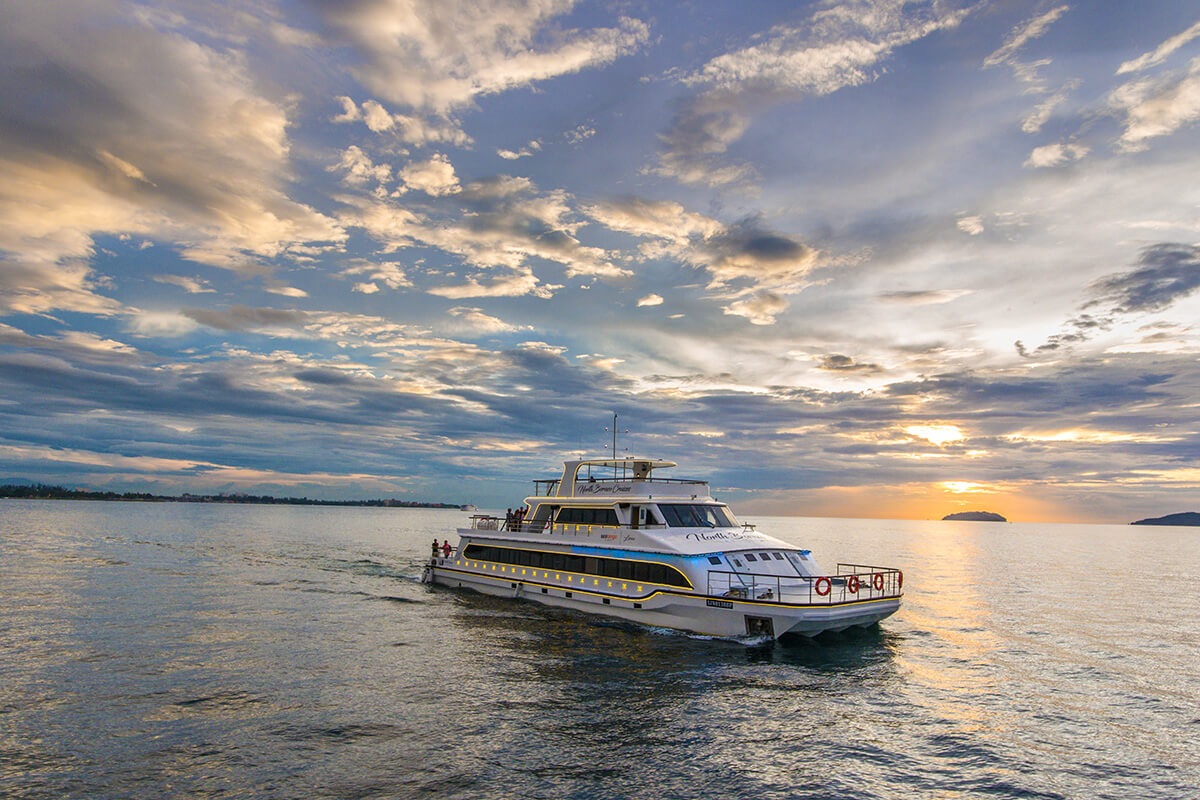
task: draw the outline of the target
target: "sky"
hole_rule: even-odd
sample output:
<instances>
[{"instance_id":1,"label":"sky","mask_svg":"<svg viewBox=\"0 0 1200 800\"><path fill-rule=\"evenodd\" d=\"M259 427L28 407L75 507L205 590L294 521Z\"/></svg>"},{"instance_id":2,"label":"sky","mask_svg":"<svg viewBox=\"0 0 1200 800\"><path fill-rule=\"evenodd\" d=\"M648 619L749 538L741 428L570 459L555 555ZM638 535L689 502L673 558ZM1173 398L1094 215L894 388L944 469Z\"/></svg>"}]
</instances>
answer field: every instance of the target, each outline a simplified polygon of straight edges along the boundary
<instances>
[{"instance_id":1,"label":"sky","mask_svg":"<svg viewBox=\"0 0 1200 800\"><path fill-rule=\"evenodd\" d=\"M1195 2L1106 3L1013 1L643 2L636 0L298 0L34 3L0 0L0 480L15 478L120 491L261 493L329 498L385 497L511 507L573 455L610 456L612 415L619 414L617 454L671 459L742 513L920 519L983 508L1020 521L1113 522L1200 508L1200 18Z\"/></svg>"}]
</instances>

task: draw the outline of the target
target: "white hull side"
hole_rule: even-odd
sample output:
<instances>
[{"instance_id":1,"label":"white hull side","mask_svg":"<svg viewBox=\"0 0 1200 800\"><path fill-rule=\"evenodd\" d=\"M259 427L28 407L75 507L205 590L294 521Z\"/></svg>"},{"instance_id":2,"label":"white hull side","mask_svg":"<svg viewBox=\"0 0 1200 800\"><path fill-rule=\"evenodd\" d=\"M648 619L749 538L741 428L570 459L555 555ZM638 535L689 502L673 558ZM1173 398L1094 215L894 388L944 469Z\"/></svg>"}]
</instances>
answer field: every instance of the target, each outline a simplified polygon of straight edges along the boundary
<instances>
[{"instance_id":1,"label":"white hull side","mask_svg":"<svg viewBox=\"0 0 1200 800\"><path fill-rule=\"evenodd\" d=\"M854 626L869 627L895 612L900 605L900 597L828 606L791 606L660 592L644 599L609 596L607 605L604 597L584 591L542 586L469 571L432 566L427 568L425 581L441 586L470 589L493 596L525 599L546 605L617 618L648 625L664 627L702 634L726 637L747 636L747 616L770 620L773 634L776 638L788 632L811 636L827 631L840 631ZM721 607L709 606L709 600L720 603Z\"/></svg>"}]
</instances>

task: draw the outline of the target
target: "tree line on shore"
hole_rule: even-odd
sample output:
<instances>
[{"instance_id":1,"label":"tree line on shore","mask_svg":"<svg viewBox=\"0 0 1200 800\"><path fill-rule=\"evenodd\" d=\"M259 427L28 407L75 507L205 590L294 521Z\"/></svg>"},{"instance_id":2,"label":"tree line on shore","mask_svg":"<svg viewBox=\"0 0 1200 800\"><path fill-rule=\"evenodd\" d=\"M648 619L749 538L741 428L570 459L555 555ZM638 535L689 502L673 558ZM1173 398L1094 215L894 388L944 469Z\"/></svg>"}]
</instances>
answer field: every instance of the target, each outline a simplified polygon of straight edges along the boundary
<instances>
[{"instance_id":1,"label":"tree line on shore","mask_svg":"<svg viewBox=\"0 0 1200 800\"><path fill-rule=\"evenodd\" d=\"M460 508L460 504L414 501L394 499L342 500L323 500L304 497L279 497L238 493L226 493L215 495L195 495L187 493L180 496L160 495L143 492L131 492L97 491L86 489L69 489L61 486L40 484L26 485L0 485L0 498L160 502L186 502L342 506L433 508Z\"/></svg>"}]
</instances>

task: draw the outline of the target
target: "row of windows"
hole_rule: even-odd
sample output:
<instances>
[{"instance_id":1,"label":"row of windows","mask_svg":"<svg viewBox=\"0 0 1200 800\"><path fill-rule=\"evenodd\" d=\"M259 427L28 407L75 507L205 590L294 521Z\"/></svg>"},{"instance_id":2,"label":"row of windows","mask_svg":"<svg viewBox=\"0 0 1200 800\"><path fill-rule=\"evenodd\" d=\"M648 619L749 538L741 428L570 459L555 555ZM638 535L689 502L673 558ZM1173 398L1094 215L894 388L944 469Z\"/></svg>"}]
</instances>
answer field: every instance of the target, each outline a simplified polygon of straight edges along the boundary
<instances>
[{"instance_id":1,"label":"row of windows","mask_svg":"<svg viewBox=\"0 0 1200 800\"><path fill-rule=\"evenodd\" d=\"M733 527L737 524L726 507L704 504L659 504L658 508L666 524L671 527ZM614 508L603 508L562 507L557 513L556 523L618 526L619 522ZM653 517L653 510L649 509L652 516L646 521L652 524L658 522Z\"/></svg>"},{"instance_id":2,"label":"row of windows","mask_svg":"<svg viewBox=\"0 0 1200 800\"><path fill-rule=\"evenodd\" d=\"M463 558L539 568L550 569L630 580L692 588L684 575L675 568L662 564L602 557L582 556L566 553L553 553L483 545L469 544L463 554Z\"/></svg>"},{"instance_id":3,"label":"row of windows","mask_svg":"<svg viewBox=\"0 0 1200 800\"><path fill-rule=\"evenodd\" d=\"M560 509L556 519L557 523L618 526L618 519L614 508L593 508L565 507Z\"/></svg>"}]
</instances>

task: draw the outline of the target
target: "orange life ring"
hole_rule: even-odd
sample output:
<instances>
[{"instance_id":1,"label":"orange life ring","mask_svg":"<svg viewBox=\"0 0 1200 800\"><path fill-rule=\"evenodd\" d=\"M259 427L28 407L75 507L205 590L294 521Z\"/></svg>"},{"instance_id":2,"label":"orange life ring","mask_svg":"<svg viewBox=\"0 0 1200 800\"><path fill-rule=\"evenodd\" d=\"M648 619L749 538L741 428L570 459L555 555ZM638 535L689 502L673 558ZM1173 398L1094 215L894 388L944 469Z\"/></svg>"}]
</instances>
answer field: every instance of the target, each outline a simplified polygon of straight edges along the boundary
<instances>
[{"instance_id":1,"label":"orange life ring","mask_svg":"<svg viewBox=\"0 0 1200 800\"><path fill-rule=\"evenodd\" d=\"M818 596L822 596L823 597L829 595L832 585L831 580L827 577L824 576L817 579L815 583L815 590ZM822 582L824 582L824 589L822 592Z\"/></svg>"},{"instance_id":2,"label":"orange life ring","mask_svg":"<svg viewBox=\"0 0 1200 800\"><path fill-rule=\"evenodd\" d=\"M860 588L860 581L857 575L851 575L848 579L847 584L847 588L850 593L857 594Z\"/></svg>"},{"instance_id":3,"label":"orange life ring","mask_svg":"<svg viewBox=\"0 0 1200 800\"><path fill-rule=\"evenodd\" d=\"M882 591L884 587L884 577L882 573L875 573L872 578L872 585L875 591Z\"/></svg>"},{"instance_id":4,"label":"orange life ring","mask_svg":"<svg viewBox=\"0 0 1200 800\"><path fill-rule=\"evenodd\" d=\"M903 584L904 580L903 572L898 570L898 588L903 588Z\"/></svg>"}]
</instances>

